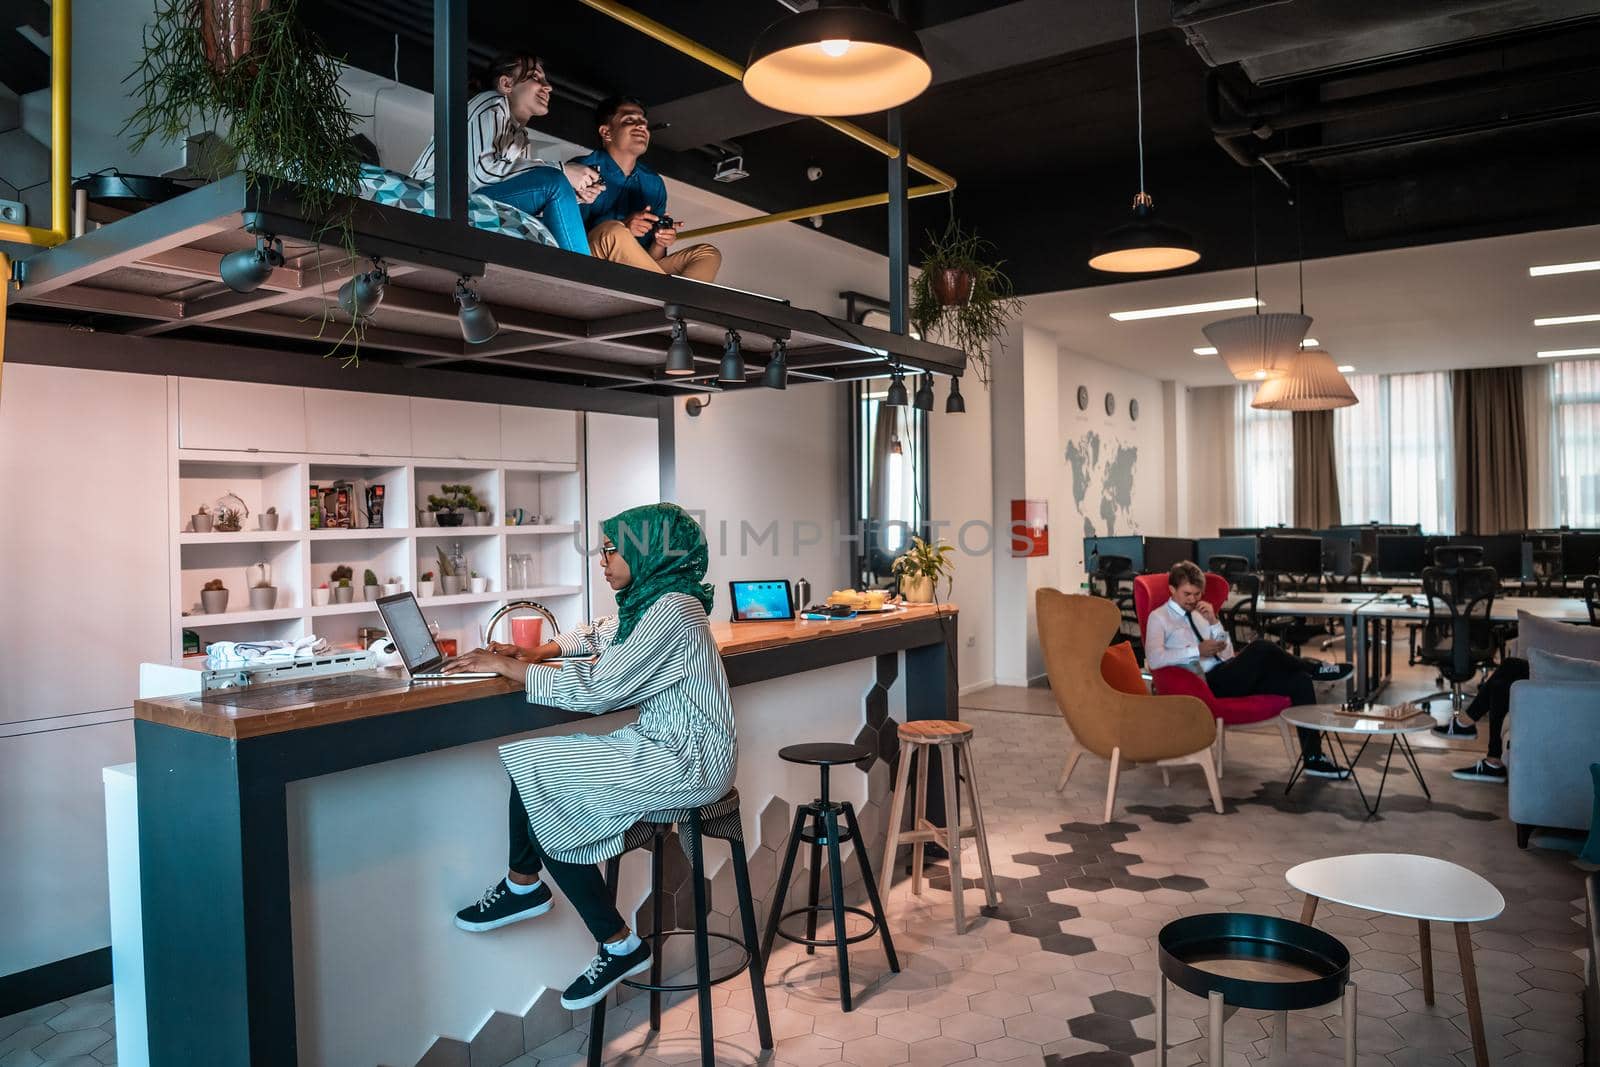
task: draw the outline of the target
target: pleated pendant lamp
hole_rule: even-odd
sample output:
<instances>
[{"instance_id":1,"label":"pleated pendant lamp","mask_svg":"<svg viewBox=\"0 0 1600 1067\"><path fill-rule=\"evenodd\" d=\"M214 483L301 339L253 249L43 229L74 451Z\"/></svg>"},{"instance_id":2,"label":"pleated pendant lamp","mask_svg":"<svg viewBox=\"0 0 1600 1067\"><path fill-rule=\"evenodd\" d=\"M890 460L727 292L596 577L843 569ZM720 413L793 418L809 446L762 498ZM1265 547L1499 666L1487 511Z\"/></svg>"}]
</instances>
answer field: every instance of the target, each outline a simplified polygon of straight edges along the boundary
<instances>
[{"instance_id":1,"label":"pleated pendant lamp","mask_svg":"<svg viewBox=\"0 0 1600 1067\"><path fill-rule=\"evenodd\" d=\"M1251 403L1252 408L1269 410L1320 411L1356 405L1358 401L1346 378L1338 369L1332 356L1321 347L1300 350L1293 358L1285 375L1263 381Z\"/></svg>"},{"instance_id":2,"label":"pleated pendant lamp","mask_svg":"<svg viewBox=\"0 0 1600 1067\"><path fill-rule=\"evenodd\" d=\"M1201 329L1236 380L1245 381L1264 381L1281 377L1286 374L1310 328L1313 319L1301 313L1256 313L1213 322Z\"/></svg>"}]
</instances>

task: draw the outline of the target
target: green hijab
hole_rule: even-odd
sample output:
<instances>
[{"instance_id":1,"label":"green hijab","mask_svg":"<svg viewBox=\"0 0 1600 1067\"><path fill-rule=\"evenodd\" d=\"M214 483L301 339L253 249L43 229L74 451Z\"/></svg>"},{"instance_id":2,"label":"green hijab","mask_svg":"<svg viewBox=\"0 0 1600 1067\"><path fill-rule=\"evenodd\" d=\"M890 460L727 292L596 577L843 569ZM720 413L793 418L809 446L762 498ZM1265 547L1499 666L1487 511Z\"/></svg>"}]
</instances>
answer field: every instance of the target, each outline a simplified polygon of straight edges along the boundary
<instances>
[{"instance_id":1,"label":"green hijab","mask_svg":"<svg viewBox=\"0 0 1600 1067\"><path fill-rule=\"evenodd\" d=\"M662 503L631 508L600 523L604 534L619 551L631 571L630 583L615 593L619 623L614 643L623 643L645 613L663 595L676 592L696 597L710 614L714 595L713 587L703 581L708 565L708 549L704 532L694 518L676 504Z\"/></svg>"}]
</instances>

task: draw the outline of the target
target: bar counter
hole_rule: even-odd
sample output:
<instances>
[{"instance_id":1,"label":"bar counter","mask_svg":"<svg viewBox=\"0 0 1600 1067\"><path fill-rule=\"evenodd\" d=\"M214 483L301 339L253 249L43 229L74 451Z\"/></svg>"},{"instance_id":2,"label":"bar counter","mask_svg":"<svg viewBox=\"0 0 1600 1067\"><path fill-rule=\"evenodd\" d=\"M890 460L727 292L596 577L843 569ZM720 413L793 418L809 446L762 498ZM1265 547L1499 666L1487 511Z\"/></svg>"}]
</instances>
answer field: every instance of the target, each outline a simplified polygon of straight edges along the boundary
<instances>
[{"instance_id":1,"label":"bar counter","mask_svg":"<svg viewBox=\"0 0 1600 1067\"><path fill-rule=\"evenodd\" d=\"M528 733L612 729L631 721L633 710L608 713L616 721L580 726L594 718L527 702L519 686L503 679L410 687L396 673L394 690L263 711L172 696L135 703L138 858L150 1062L217 1065L377 1063L413 1067L439 1042L470 1041L498 1018L540 1011L594 950L564 899L550 915L487 934L464 934L449 918L504 870L505 780L497 745ZM778 761L779 747L806 741L859 741L879 754L868 774L842 775L841 791L869 816L886 798L895 721L956 717L956 607L947 605L827 622L712 623L733 692L740 749L738 778L749 853L783 844L761 840L763 826L788 824L763 813L816 795L815 771ZM641 865L624 864L622 903L625 916L648 896Z\"/></svg>"}]
</instances>

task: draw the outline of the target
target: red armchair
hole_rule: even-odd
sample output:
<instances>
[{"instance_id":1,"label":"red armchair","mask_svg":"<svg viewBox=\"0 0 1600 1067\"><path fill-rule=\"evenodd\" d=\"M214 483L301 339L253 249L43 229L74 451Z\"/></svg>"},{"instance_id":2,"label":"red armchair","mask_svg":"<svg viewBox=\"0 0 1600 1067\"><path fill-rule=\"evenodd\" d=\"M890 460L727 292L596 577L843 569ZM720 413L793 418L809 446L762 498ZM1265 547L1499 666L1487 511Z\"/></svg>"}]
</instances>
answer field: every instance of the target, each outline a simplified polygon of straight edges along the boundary
<instances>
[{"instance_id":1,"label":"red armchair","mask_svg":"<svg viewBox=\"0 0 1600 1067\"><path fill-rule=\"evenodd\" d=\"M1281 717L1281 712L1291 705L1290 697L1274 695L1256 695L1241 697L1218 697L1211 692L1204 677L1183 667L1171 666L1152 670L1153 689L1157 694L1194 696L1202 700L1218 723L1216 762L1218 773L1222 774L1225 749L1225 726L1239 726L1271 720L1276 722L1290 760L1295 758L1296 750L1288 724ZM1164 605L1171 596L1166 575L1140 575L1134 581L1135 610L1142 635L1150 613ZM1220 614L1230 588L1227 580L1217 574L1207 573L1204 598Z\"/></svg>"}]
</instances>

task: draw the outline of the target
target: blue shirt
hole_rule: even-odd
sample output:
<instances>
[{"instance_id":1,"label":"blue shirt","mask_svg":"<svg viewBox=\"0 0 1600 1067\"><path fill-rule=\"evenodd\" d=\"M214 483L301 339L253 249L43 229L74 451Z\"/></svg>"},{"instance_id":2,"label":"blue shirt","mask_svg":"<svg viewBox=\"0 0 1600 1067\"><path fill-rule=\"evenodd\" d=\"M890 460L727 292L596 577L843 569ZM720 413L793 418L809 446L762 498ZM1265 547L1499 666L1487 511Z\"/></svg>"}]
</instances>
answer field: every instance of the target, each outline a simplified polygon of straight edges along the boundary
<instances>
[{"instance_id":1,"label":"blue shirt","mask_svg":"<svg viewBox=\"0 0 1600 1067\"><path fill-rule=\"evenodd\" d=\"M598 171L606 187L591 204L578 203L585 229L590 229L602 222L610 220L625 221L628 216L647 208L659 216L664 214L667 204L667 192L664 182L656 172L641 161L636 161L632 174L625 175L607 151L598 149L577 161ZM656 227L637 240L648 250L653 241Z\"/></svg>"}]
</instances>

